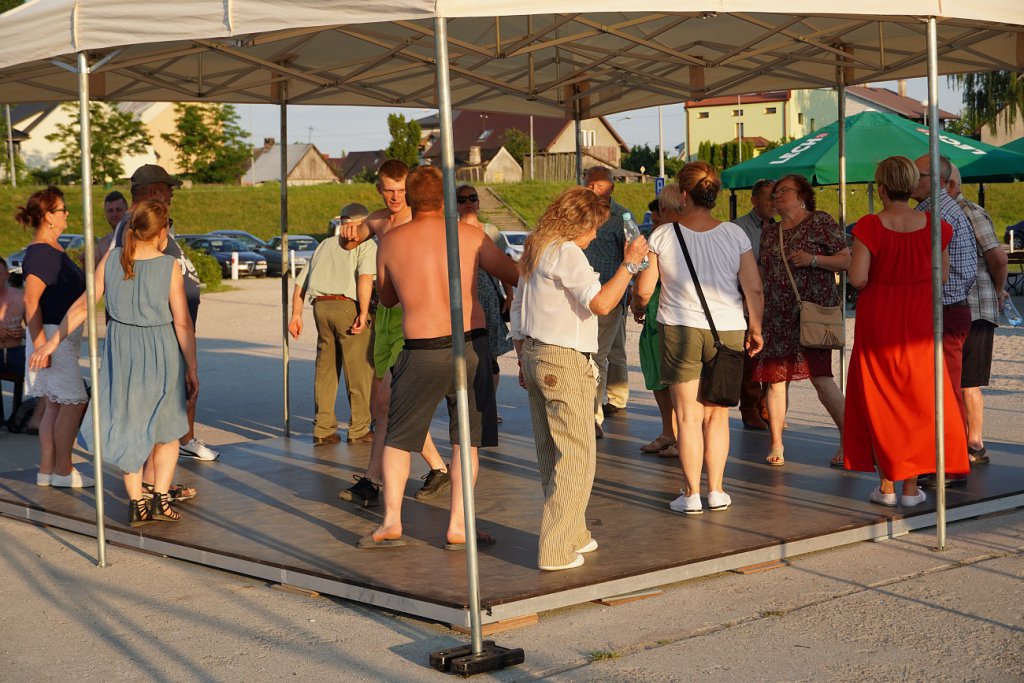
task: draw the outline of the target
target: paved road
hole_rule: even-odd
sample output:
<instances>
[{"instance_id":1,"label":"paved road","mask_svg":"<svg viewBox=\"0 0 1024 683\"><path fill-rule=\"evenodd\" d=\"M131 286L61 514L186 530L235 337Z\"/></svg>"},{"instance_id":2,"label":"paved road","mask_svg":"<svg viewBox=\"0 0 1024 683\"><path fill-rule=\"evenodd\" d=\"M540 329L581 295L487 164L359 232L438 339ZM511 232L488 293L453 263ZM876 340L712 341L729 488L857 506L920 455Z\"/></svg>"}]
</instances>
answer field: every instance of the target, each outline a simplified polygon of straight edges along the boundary
<instances>
[{"instance_id":1,"label":"paved road","mask_svg":"<svg viewBox=\"0 0 1024 683\"><path fill-rule=\"evenodd\" d=\"M539 624L496 636L498 644L526 648L526 664L494 675L501 681L538 680L816 680L1024 680L1024 510L950 526L950 549L935 553L931 529L881 543L863 543L795 558L788 567L754 575L723 574L671 586L659 597L617 607L590 604L543 614ZM145 676L158 681L283 680L442 680L425 665L429 653L464 641L445 627L336 599L303 597L274 590L266 582L115 547L108 549L109 568L93 567L94 540L0 517L0 681L127 680ZM234 291L206 297L200 319L202 383L201 433L214 444L280 434L280 393L266 387L279 377L279 281L252 281ZM1004 358L997 366L988 427L994 438L1019 442L1020 359ZM293 346L293 426L309 432L314 341L309 315L306 336ZM32 438L0 434L0 460L6 469L33 465L36 455ZM807 387L794 389L794 424L823 426L827 419ZM507 375L499 403L520 408L525 399ZM1018 349L1020 335L1000 336L997 344ZM515 361L503 358L503 371L510 374ZM636 405L650 404L649 396L636 394ZM657 536L638 540L638 552Z\"/></svg>"}]
</instances>

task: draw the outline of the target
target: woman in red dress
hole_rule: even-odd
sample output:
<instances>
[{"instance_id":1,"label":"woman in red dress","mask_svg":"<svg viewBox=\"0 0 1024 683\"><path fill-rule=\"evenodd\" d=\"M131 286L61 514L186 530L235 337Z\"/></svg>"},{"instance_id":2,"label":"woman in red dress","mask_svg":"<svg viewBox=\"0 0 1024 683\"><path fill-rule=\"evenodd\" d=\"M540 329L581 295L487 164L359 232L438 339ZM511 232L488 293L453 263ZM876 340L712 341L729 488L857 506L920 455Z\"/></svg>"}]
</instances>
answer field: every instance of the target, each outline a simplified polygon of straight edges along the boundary
<instances>
[{"instance_id":1,"label":"woman in red dress","mask_svg":"<svg viewBox=\"0 0 1024 683\"><path fill-rule=\"evenodd\" d=\"M917 487L917 475L935 472L934 349L932 312L930 215L911 209L907 203L920 175L915 165L906 157L894 156L881 161L874 176L883 208L879 214L862 217L854 228L853 260L849 270L849 282L860 291L846 400L844 443L846 469L879 472L881 483L870 495L871 501L888 507L897 505L894 481L903 481L901 504L908 508L925 502L925 493ZM948 374L944 372L944 426L948 473L967 473L969 469L965 432ZM948 275L949 264L947 246L953 234L950 224L941 222L943 281Z\"/></svg>"},{"instance_id":2,"label":"woman in red dress","mask_svg":"<svg viewBox=\"0 0 1024 683\"><path fill-rule=\"evenodd\" d=\"M786 175L776 182L772 190L775 209L780 216L783 236L781 246L778 226L762 231L760 256L765 302L763 321L764 350L754 358L753 381L769 383L767 401L772 448L765 461L774 466L784 465L783 427L787 410L789 382L809 378L820 401L836 424L841 436L843 431L843 395L834 381L832 371L832 351L825 349L806 349L799 344L799 311L797 301L783 259L788 261L802 300L825 306L840 305L840 296L835 280L835 273L846 269L850 261L850 254L842 229L828 213L816 210L814 189L802 175ZM841 445L832 464L842 467Z\"/></svg>"}]
</instances>

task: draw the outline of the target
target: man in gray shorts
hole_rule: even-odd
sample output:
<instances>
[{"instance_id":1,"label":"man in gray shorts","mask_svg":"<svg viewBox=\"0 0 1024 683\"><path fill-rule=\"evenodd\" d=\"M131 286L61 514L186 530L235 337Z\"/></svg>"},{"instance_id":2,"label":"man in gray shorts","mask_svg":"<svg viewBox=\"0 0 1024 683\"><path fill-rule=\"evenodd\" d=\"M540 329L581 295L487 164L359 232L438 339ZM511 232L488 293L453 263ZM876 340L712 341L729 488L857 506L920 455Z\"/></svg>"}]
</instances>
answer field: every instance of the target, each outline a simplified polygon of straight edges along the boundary
<instances>
[{"instance_id":1,"label":"man in gray shorts","mask_svg":"<svg viewBox=\"0 0 1024 683\"><path fill-rule=\"evenodd\" d=\"M448 402L454 463L450 469L452 497L445 549L462 549L465 543L460 455L453 375L450 307L441 172L432 166L413 169L406 178L406 197L414 219L389 231L387 239L381 241L378 252L377 286L382 306L403 305L402 332L406 342L394 366L383 461L385 515L380 527L358 541L359 548L377 548L403 545L401 509L410 470L410 452L423 446L433 413L443 396ZM460 222L459 245L463 319L467 342L466 353L471 444L472 480L477 472L477 446L497 445L496 411L484 313L475 291L477 267L513 286L518 282L518 267L478 228ZM479 534L477 543L489 546L495 539Z\"/></svg>"}]
</instances>

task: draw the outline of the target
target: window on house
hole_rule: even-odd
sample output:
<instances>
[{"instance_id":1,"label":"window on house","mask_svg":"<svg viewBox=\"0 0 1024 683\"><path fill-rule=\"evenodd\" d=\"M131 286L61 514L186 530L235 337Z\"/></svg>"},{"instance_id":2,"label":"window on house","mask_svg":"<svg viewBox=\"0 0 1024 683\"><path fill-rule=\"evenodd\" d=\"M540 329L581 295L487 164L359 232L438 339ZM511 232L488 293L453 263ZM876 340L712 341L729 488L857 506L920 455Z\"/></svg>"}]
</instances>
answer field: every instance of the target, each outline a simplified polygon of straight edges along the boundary
<instances>
[{"instance_id":1,"label":"window on house","mask_svg":"<svg viewBox=\"0 0 1024 683\"><path fill-rule=\"evenodd\" d=\"M815 119L811 117L810 122L810 132L815 132L816 128Z\"/></svg>"},{"instance_id":2,"label":"window on house","mask_svg":"<svg viewBox=\"0 0 1024 683\"><path fill-rule=\"evenodd\" d=\"M735 117L743 116L743 110L741 109L734 109L736 110L732 110L732 116Z\"/></svg>"},{"instance_id":3,"label":"window on house","mask_svg":"<svg viewBox=\"0 0 1024 683\"><path fill-rule=\"evenodd\" d=\"M585 146L596 146L596 130L585 130L587 129L581 131L582 137L582 144Z\"/></svg>"},{"instance_id":4,"label":"window on house","mask_svg":"<svg viewBox=\"0 0 1024 683\"><path fill-rule=\"evenodd\" d=\"M485 141L490 137L493 132L490 128L482 131L478 138L478 141Z\"/></svg>"},{"instance_id":5,"label":"window on house","mask_svg":"<svg viewBox=\"0 0 1024 683\"><path fill-rule=\"evenodd\" d=\"M701 119L705 119L709 118L709 112L699 112L698 114L698 118Z\"/></svg>"},{"instance_id":6,"label":"window on house","mask_svg":"<svg viewBox=\"0 0 1024 683\"><path fill-rule=\"evenodd\" d=\"M775 107L767 107L763 110L765 114L776 114L777 112L777 108Z\"/></svg>"},{"instance_id":7,"label":"window on house","mask_svg":"<svg viewBox=\"0 0 1024 683\"><path fill-rule=\"evenodd\" d=\"M797 118L797 123L801 125L803 124L804 120L804 118L803 113L798 113Z\"/></svg>"}]
</instances>

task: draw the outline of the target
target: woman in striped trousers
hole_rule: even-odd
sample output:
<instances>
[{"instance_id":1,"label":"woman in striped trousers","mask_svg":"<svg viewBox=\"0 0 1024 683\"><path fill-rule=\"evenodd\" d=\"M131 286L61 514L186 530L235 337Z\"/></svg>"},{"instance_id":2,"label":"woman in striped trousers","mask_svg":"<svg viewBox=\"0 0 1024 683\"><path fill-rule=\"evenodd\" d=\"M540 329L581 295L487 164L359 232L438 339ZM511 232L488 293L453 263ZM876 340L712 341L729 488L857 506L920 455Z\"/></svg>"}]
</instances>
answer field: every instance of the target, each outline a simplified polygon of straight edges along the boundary
<instances>
[{"instance_id":1,"label":"woman in striped trousers","mask_svg":"<svg viewBox=\"0 0 1024 683\"><path fill-rule=\"evenodd\" d=\"M582 566L585 554L599 547L586 527L585 514L595 474L596 446L592 412L597 376L589 356L597 351L598 315L608 314L620 301L649 248L642 236L625 246L623 264L604 287L583 253L609 215L609 202L585 187L568 188L550 205L526 243L520 263L520 284L512 308L512 333L521 366L520 383L527 389L542 485L545 497L539 542L538 565L541 570L554 571Z\"/></svg>"}]
</instances>

